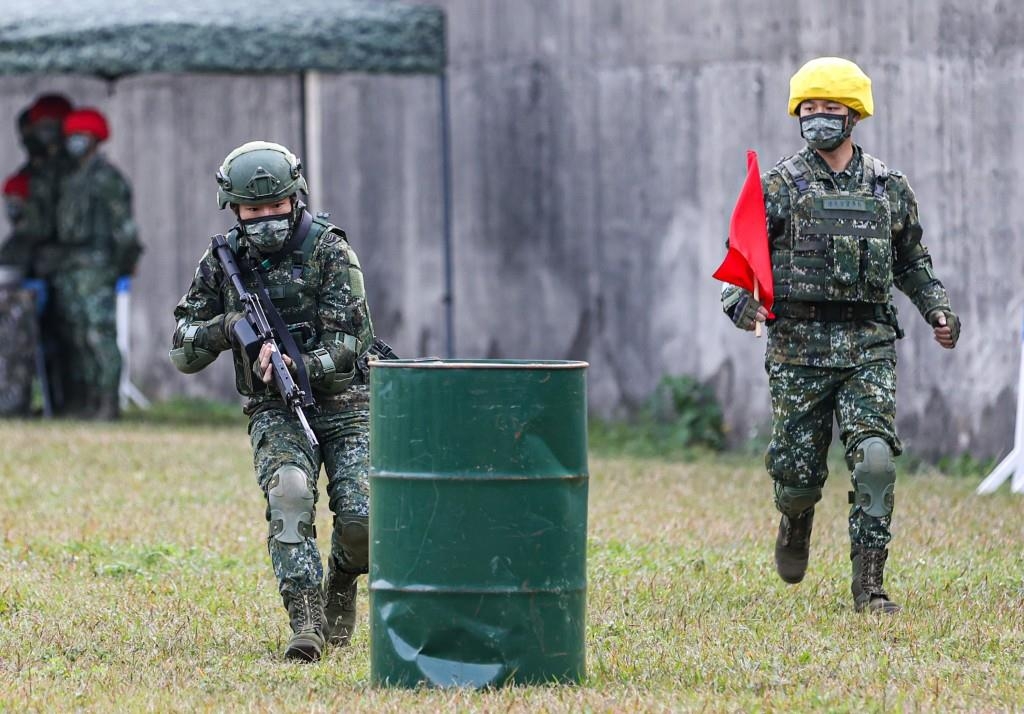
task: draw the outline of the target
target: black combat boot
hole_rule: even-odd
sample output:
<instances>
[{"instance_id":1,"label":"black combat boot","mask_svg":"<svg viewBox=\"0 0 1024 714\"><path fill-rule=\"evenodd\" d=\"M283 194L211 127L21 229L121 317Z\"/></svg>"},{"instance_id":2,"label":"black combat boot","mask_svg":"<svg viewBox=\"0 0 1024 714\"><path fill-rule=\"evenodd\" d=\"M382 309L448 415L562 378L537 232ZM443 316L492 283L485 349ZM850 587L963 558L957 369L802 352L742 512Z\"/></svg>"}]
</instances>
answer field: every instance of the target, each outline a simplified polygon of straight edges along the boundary
<instances>
[{"instance_id":1,"label":"black combat boot","mask_svg":"<svg viewBox=\"0 0 1024 714\"><path fill-rule=\"evenodd\" d=\"M886 548L867 548L860 546L852 546L851 550L852 572L853 572L851 589L854 600L855 611L880 612L890 614L898 612L902 609L900 605L890 600L883 588L884 568L889 553Z\"/></svg>"},{"instance_id":2,"label":"black combat boot","mask_svg":"<svg viewBox=\"0 0 1024 714\"><path fill-rule=\"evenodd\" d=\"M798 516L792 518L783 514L780 521L775 550L775 561L778 574L786 583L793 584L801 582L806 572L809 559L809 551L814 512L813 507Z\"/></svg>"},{"instance_id":3,"label":"black combat boot","mask_svg":"<svg viewBox=\"0 0 1024 714\"><path fill-rule=\"evenodd\" d=\"M287 605L292 633L285 651L286 658L309 662L314 662L320 659L324 643L323 631L324 627L324 610L322 594L319 588L310 588L301 591L287 599Z\"/></svg>"},{"instance_id":4,"label":"black combat boot","mask_svg":"<svg viewBox=\"0 0 1024 714\"><path fill-rule=\"evenodd\" d=\"M326 621L325 632L327 642L333 646L348 646L356 625L356 614L357 574L345 572L337 568L331 563L324 586L325 616Z\"/></svg>"}]
</instances>

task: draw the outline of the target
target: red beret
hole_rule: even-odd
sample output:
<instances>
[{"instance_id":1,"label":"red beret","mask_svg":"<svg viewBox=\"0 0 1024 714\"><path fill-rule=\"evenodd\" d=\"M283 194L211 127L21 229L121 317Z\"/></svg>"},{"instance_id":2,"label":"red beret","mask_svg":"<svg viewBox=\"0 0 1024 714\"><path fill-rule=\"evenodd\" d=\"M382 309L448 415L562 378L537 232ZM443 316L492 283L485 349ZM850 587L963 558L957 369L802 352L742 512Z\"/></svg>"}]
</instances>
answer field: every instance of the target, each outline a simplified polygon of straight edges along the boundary
<instances>
[{"instance_id":1,"label":"red beret","mask_svg":"<svg viewBox=\"0 0 1024 714\"><path fill-rule=\"evenodd\" d=\"M106 119L98 110L90 108L84 108L73 111L63 121L63 132L66 137L76 133L83 133L91 135L101 142L109 138L109 129Z\"/></svg>"},{"instance_id":2,"label":"red beret","mask_svg":"<svg viewBox=\"0 0 1024 714\"><path fill-rule=\"evenodd\" d=\"M39 120L48 118L52 119L63 120L72 110L72 106L69 100L61 95L57 94L49 94L40 96L30 108L28 116L29 122L31 124Z\"/></svg>"},{"instance_id":3,"label":"red beret","mask_svg":"<svg viewBox=\"0 0 1024 714\"><path fill-rule=\"evenodd\" d=\"M2 192L4 196L17 196L27 200L29 193L29 175L26 171L20 173L14 174L7 178L3 185Z\"/></svg>"}]
</instances>

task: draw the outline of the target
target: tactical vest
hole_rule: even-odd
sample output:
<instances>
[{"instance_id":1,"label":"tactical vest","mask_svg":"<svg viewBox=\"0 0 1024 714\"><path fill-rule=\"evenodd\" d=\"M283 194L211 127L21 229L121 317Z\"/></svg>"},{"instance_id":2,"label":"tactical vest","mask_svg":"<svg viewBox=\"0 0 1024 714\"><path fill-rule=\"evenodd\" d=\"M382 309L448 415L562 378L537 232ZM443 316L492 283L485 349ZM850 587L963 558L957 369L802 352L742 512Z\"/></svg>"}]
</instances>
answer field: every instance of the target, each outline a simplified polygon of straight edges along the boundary
<instances>
[{"instance_id":1,"label":"tactical vest","mask_svg":"<svg viewBox=\"0 0 1024 714\"><path fill-rule=\"evenodd\" d=\"M818 179L806 161L798 155L781 161L781 175L789 187L791 200L790 218L784 236L773 244L772 256L775 299L806 302L840 301L847 302L888 303L893 282L893 255L890 207L886 192L888 171L880 160L863 153L861 181L852 191L838 190Z\"/></svg>"},{"instance_id":2,"label":"tactical vest","mask_svg":"<svg viewBox=\"0 0 1024 714\"><path fill-rule=\"evenodd\" d=\"M273 266L260 266L260 275L273 303L301 350L306 351L312 348L319 339L316 324L318 309L316 298L321 279L318 269L310 265L310 258L319 238L329 232L337 239L347 240L344 231L316 216L301 247L282 257ZM254 290L256 286L249 265L249 260L243 263L243 281L247 289ZM240 230L236 225L227 236L231 248L237 253ZM222 290L226 290L228 286L226 280Z\"/></svg>"}]
</instances>

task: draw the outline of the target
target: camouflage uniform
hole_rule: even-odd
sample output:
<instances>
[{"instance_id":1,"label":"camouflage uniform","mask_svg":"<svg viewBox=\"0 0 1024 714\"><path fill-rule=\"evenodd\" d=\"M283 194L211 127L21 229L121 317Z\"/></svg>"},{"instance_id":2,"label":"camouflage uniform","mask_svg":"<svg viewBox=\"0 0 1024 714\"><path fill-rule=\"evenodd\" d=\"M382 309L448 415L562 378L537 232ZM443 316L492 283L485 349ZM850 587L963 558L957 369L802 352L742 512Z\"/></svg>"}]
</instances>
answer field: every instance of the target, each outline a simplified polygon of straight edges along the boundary
<instances>
[{"instance_id":1,"label":"camouflage uniform","mask_svg":"<svg viewBox=\"0 0 1024 714\"><path fill-rule=\"evenodd\" d=\"M70 171L70 162L66 155L60 152L53 156L35 156L18 171L29 176L29 194L23 205L23 210L10 235L0 251L0 262L16 265L24 271L26 275L48 279L60 265L62 260L57 242L55 214L61 179ZM39 318L38 338L46 358L47 379L56 413L63 413L61 379L66 365L56 356L69 353L63 352L70 347L62 337L64 320L55 310L54 302L48 300L45 311Z\"/></svg>"},{"instance_id":2,"label":"camouflage uniform","mask_svg":"<svg viewBox=\"0 0 1024 714\"><path fill-rule=\"evenodd\" d=\"M21 167L16 173L28 175L29 192L18 220L11 227L11 233L0 248L0 263L18 266L28 275L44 277L59 264L60 256L56 246L56 231L55 212L62 179L72 170L66 155L58 154L52 157L36 157Z\"/></svg>"},{"instance_id":3,"label":"camouflage uniform","mask_svg":"<svg viewBox=\"0 0 1024 714\"><path fill-rule=\"evenodd\" d=\"M854 145L853 158L845 169L835 174L815 151L808 147L782 161L762 176L775 287L775 319L769 326L765 364L773 403L773 429L765 466L775 483L778 503L787 489L818 491L828 476L826 457L832 437L832 419L835 414L849 467L855 468L857 446L870 436L881 437L898 456L902 448L895 429L896 339L901 335L888 291L892 283L907 295L924 317L936 309L950 310L947 292L932 270L931 258L923 245L916 198L903 174L892 171ZM874 517L854 503L849 518L851 545L883 549L890 540L891 513ZM830 241L826 263L835 279L821 285L820 270L826 235ZM813 310L833 310L825 319L816 319ZM731 286L725 292L725 301L740 289ZM817 222L817 227L797 229Z\"/></svg>"},{"instance_id":4,"label":"camouflage uniform","mask_svg":"<svg viewBox=\"0 0 1024 714\"><path fill-rule=\"evenodd\" d=\"M10 197L5 195L5 204L9 201L15 201L20 208L14 216L8 213L8 219L10 223L10 233L0 246L0 265L15 266L25 275L30 275L32 268L32 242L26 231L28 224L27 220L28 198L19 196ZM12 180L23 179L31 183L31 171L28 163L12 174Z\"/></svg>"},{"instance_id":5,"label":"camouflage uniform","mask_svg":"<svg viewBox=\"0 0 1024 714\"><path fill-rule=\"evenodd\" d=\"M50 285L52 306L47 322L57 337L60 358L58 369L65 411L73 415L94 416L113 416L116 412L121 364L121 357L116 340L116 282L119 276L133 273L141 251L131 207L131 188L122 174L100 155L93 155L78 168L62 177L54 218L55 241L45 245L40 255L40 263Z\"/></svg>"},{"instance_id":6,"label":"camouflage uniform","mask_svg":"<svg viewBox=\"0 0 1024 714\"><path fill-rule=\"evenodd\" d=\"M17 284L5 284L0 276L0 416L28 416L31 404L31 390L34 371L34 362L36 335L35 297L31 291L22 288Z\"/></svg>"},{"instance_id":7,"label":"camouflage uniform","mask_svg":"<svg viewBox=\"0 0 1024 714\"><path fill-rule=\"evenodd\" d=\"M828 474L826 456L832 436L832 419L835 414L850 469L855 468L857 446L873 435L885 440L896 455L902 450L895 428L896 340L900 333L888 291L891 283L907 294L924 317L936 309L950 310L948 296L932 270L930 256L922 244L916 199L906 179L856 148L846 169L835 174L810 147L783 161L762 176L776 294L776 318L769 328L766 361L773 406L773 433L766 457L767 468L776 485L776 499L784 514L786 493L818 493ZM852 546L883 549L890 540L891 506L885 514L871 515L854 503L848 520ZM833 280L820 283L823 256Z\"/></svg>"},{"instance_id":8,"label":"camouflage uniform","mask_svg":"<svg viewBox=\"0 0 1024 714\"><path fill-rule=\"evenodd\" d=\"M237 390L249 399L244 411L250 416L249 429L258 484L267 497L275 473L284 465L296 465L308 478L315 503L319 496L316 483L321 462L326 467L329 504L334 516L330 561L332 569L347 573L367 573L366 525L368 514L368 389L364 362L360 360L373 344L373 330L364 294L360 265L343 232L318 217L314 220L302 248L260 272L269 294L300 348L318 406L310 421L321 447L316 451L311 447L296 417L280 400L273 385L265 385L246 368L239 349L233 349ZM201 369L223 351L233 348L224 332L225 316L242 310L239 298L209 249L200 262L191 286L175 309L177 325L173 338L174 349L192 350L198 357L191 360L187 372ZM269 535L268 548L285 605L300 592L319 588L324 575L314 528L298 544L284 543ZM237 228L227 235L244 266L249 249ZM246 288L252 288L252 275L243 270ZM271 522L270 506L265 517Z\"/></svg>"}]
</instances>

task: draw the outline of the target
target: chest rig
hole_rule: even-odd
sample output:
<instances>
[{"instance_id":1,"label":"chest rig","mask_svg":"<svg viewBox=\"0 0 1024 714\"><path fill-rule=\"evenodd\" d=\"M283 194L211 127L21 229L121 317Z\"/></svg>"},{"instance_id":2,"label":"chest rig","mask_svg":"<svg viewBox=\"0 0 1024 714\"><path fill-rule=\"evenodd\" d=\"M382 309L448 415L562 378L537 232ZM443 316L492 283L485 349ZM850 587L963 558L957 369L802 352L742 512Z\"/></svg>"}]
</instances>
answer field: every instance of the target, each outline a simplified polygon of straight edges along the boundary
<instances>
[{"instance_id":1,"label":"chest rig","mask_svg":"<svg viewBox=\"0 0 1024 714\"><path fill-rule=\"evenodd\" d=\"M776 301L888 303L892 282L893 257L890 206L886 193L887 169L880 160L863 153L861 180L849 190L841 190L832 183L818 177L803 157L797 155L783 161L781 174L790 189L791 204L790 217L784 235L772 244L772 258Z\"/></svg>"}]
</instances>

